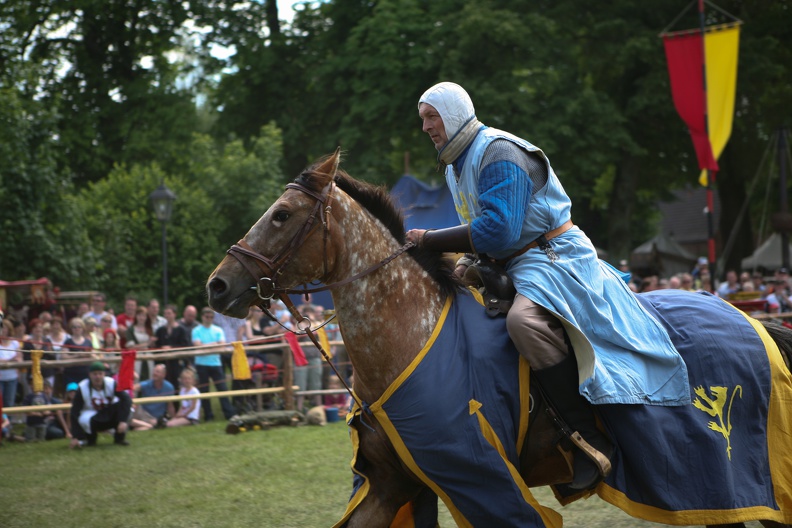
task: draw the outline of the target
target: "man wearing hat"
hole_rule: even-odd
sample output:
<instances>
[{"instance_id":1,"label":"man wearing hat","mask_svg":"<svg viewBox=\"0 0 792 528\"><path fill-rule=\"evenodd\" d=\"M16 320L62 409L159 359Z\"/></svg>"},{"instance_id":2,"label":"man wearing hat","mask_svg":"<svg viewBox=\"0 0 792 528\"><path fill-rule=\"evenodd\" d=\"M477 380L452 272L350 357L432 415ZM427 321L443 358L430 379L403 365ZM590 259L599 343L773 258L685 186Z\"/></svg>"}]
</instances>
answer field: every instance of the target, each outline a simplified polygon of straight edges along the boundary
<instances>
[{"instance_id":1,"label":"man wearing hat","mask_svg":"<svg viewBox=\"0 0 792 528\"><path fill-rule=\"evenodd\" d=\"M99 360L90 365L88 378L80 382L73 401L70 416L72 433L71 448L96 445L98 432L115 428L114 443L121 445L129 445L125 438L128 426L127 421L130 415L131 399L128 393L124 391L116 391L116 381L105 375L105 365Z\"/></svg>"},{"instance_id":2,"label":"man wearing hat","mask_svg":"<svg viewBox=\"0 0 792 528\"><path fill-rule=\"evenodd\" d=\"M616 269L598 259L593 243L571 220L571 201L543 151L529 142L510 133L483 125L477 118L471 98L461 86L446 81L429 88L419 99L418 114L437 151L462 225L436 230L411 230L405 237L425 251L477 253L502 264L518 291L507 317L507 329L517 349L533 368L532 381L537 380L567 425L603 456L598 457L576 450L571 489L592 489L610 469L600 459L609 458L614 448L599 430L588 403L603 404L690 405L690 393L686 367L664 328L641 306ZM464 273L465 261L458 263L456 273Z\"/></svg>"}]
</instances>

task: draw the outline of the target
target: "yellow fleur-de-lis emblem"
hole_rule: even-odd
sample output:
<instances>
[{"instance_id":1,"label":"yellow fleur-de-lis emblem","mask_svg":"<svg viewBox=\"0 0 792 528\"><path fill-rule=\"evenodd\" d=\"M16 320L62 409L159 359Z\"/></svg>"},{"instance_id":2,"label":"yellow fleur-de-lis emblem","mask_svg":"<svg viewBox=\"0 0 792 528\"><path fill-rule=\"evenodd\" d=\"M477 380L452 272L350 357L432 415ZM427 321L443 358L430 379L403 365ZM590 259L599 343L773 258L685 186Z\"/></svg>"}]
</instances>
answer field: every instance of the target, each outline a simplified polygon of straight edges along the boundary
<instances>
[{"instance_id":1,"label":"yellow fleur-de-lis emblem","mask_svg":"<svg viewBox=\"0 0 792 528\"><path fill-rule=\"evenodd\" d=\"M738 391L741 398L742 396L742 389L741 385L737 385L733 390L725 418L724 416L724 409L728 395L728 388L719 386L711 386L710 391L714 399L710 397L702 386L697 387L693 390L698 397L693 402L694 407L709 414L712 418L717 418L719 422L710 421L707 426L712 430L722 434L726 440L727 444L726 452L730 461L731 453L730 436L732 428L731 419L731 408Z\"/></svg>"},{"instance_id":2,"label":"yellow fleur-de-lis emblem","mask_svg":"<svg viewBox=\"0 0 792 528\"><path fill-rule=\"evenodd\" d=\"M463 192L460 191L458 194L457 200L455 200L455 208L459 216L460 216L468 223L470 223L472 219L471 210L471 206L465 196Z\"/></svg>"}]
</instances>

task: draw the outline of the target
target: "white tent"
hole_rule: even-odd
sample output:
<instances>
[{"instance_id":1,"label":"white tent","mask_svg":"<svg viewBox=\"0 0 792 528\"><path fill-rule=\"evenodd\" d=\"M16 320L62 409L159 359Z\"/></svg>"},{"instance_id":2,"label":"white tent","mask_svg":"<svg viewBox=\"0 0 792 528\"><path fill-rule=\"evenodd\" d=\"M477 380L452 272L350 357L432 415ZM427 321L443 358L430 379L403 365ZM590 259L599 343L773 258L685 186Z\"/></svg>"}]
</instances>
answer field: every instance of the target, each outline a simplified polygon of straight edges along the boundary
<instances>
[{"instance_id":1,"label":"white tent","mask_svg":"<svg viewBox=\"0 0 792 528\"><path fill-rule=\"evenodd\" d=\"M759 268L764 268L767 270L776 270L782 266L782 238L780 234L774 233L750 256L742 259L741 266L743 270L747 270ZM792 243L790 246L790 255L792 255Z\"/></svg>"}]
</instances>

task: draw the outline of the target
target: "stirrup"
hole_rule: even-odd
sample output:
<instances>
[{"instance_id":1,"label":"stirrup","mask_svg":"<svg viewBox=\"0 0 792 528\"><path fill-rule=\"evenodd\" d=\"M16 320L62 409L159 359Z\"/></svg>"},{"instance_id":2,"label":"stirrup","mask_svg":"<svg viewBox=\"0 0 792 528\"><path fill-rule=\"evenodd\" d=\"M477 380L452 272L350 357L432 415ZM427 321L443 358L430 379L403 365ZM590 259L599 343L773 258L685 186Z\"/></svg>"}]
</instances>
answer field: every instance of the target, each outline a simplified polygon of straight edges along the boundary
<instances>
[{"instance_id":1,"label":"stirrup","mask_svg":"<svg viewBox=\"0 0 792 528\"><path fill-rule=\"evenodd\" d=\"M578 431L574 431L569 437L572 442L595 464L601 477L606 477L610 474L612 467L609 456L596 449L583 438ZM613 450L611 445L610 453L611 455Z\"/></svg>"}]
</instances>

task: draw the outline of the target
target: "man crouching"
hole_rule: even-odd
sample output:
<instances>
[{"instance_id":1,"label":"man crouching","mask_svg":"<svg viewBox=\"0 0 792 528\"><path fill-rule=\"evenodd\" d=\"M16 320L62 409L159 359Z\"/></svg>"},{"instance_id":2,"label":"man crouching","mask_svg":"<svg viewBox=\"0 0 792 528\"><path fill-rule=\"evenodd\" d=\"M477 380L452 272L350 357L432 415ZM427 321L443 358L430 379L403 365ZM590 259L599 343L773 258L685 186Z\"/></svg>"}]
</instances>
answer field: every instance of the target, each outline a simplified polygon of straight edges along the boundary
<instances>
[{"instance_id":1,"label":"man crouching","mask_svg":"<svg viewBox=\"0 0 792 528\"><path fill-rule=\"evenodd\" d=\"M114 443L125 446L129 445L125 438L128 426L127 421L130 415L131 399L128 393L124 391L116 391L116 382L112 378L105 376L105 367L103 363L97 361L90 365L88 378L81 381L73 401L70 415L73 437L70 444L70 448L96 445L98 432L115 428Z\"/></svg>"}]
</instances>

